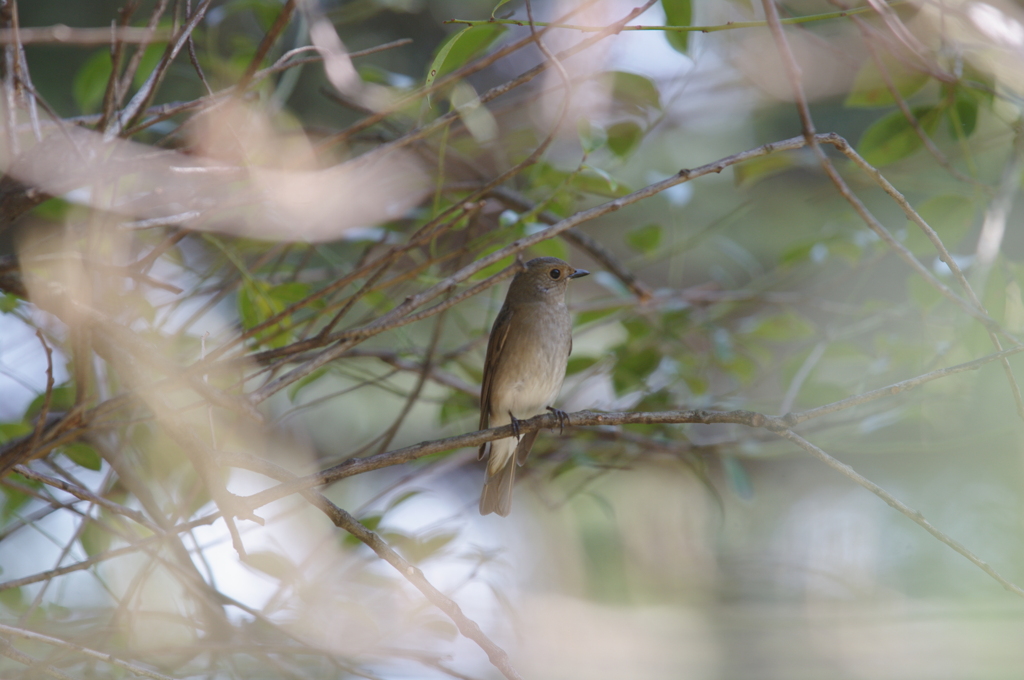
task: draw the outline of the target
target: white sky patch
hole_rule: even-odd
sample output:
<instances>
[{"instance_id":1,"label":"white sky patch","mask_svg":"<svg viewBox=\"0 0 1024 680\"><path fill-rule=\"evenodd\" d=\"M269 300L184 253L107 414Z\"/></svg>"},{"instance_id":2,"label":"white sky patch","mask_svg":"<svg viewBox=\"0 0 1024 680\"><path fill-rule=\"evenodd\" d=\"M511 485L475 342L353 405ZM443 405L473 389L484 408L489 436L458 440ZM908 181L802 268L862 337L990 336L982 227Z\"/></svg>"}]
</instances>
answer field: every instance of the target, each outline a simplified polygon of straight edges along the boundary
<instances>
[{"instance_id":1,"label":"white sky patch","mask_svg":"<svg viewBox=\"0 0 1024 680\"><path fill-rule=\"evenodd\" d=\"M609 55L609 66L614 69L632 72L657 80L677 78L691 70L695 64L689 57L678 52L670 46L663 34L653 31L624 31L615 37ZM657 3L629 24L656 26L665 25L665 16L660 3ZM620 3L625 13L634 3Z\"/></svg>"},{"instance_id":2,"label":"white sky patch","mask_svg":"<svg viewBox=\"0 0 1024 680\"><path fill-rule=\"evenodd\" d=\"M1001 43L1006 46L1017 47L1024 46L1024 26L1016 19L1010 16L993 6L985 3L976 2L971 4L967 11L970 18L979 30L993 40Z\"/></svg>"}]
</instances>

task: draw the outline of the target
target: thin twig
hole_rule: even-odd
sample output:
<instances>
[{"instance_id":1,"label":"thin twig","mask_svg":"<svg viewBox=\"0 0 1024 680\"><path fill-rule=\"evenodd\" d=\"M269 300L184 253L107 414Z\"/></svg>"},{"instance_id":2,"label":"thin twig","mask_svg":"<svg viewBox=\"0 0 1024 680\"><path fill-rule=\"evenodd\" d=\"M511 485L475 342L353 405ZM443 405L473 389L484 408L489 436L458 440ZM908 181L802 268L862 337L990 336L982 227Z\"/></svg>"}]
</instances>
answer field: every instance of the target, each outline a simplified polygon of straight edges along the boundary
<instances>
[{"instance_id":1,"label":"thin twig","mask_svg":"<svg viewBox=\"0 0 1024 680\"><path fill-rule=\"evenodd\" d=\"M392 424L384 434L378 446L378 453L384 453L390 445L398 431L417 402L433 366L435 355L444 325L445 316L443 312L436 319L433 331L424 355L416 384L406 399L401 411Z\"/></svg>"},{"instance_id":2,"label":"thin twig","mask_svg":"<svg viewBox=\"0 0 1024 680\"><path fill-rule=\"evenodd\" d=\"M43 572L0 583L0 592L11 589L51 580L57 577L71 573L84 570L106 561L135 553L150 546L161 542L168 536L174 536L180 533L185 533L197 527L211 525L221 518L222 514L218 511L199 519L173 527L164 535L157 535L142 539L129 546L110 550L94 555L87 559L77 563L56 568Z\"/></svg>"},{"instance_id":3,"label":"thin twig","mask_svg":"<svg viewBox=\"0 0 1024 680\"><path fill-rule=\"evenodd\" d=\"M163 533L162 529L139 511L126 507L94 493L80 485L74 485L55 477L39 473L23 465L19 465L14 468L17 473L28 479L35 481L57 488L78 498L92 503L102 507L113 513L125 516L155 533Z\"/></svg>"},{"instance_id":4,"label":"thin twig","mask_svg":"<svg viewBox=\"0 0 1024 680\"><path fill-rule=\"evenodd\" d=\"M122 660L108 653L98 651L70 642L31 631L6 625L0 623L0 634L7 635L50 645L81 654L90 658L95 659L154 680L174 680L173 678Z\"/></svg>"},{"instance_id":5,"label":"thin twig","mask_svg":"<svg viewBox=\"0 0 1024 680\"><path fill-rule=\"evenodd\" d=\"M837 460L818 447L799 436L791 430L783 430L777 433L780 437L787 439L877 496L893 508L919 525L940 541L970 561L995 580L1007 590L1024 598L1024 589L1005 578L986 562L982 560L960 543L934 527L919 511L913 510L880 487L858 473L851 467Z\"/></svg>"},{"instance_id":6,"label":"thin twig","mask_svg":"<svg viewBox=\"0 0 1024 680\"><path fill-rule=\"evenodd\" d=\"M143 113L156 93L157 89L170 65L187 42L192 32L206 14L212 0L202 0L186 23L181 29L173 42L169 43L160 61L147 78L136 94L129 102L122 111L117 112L108 123L104 136L108 140L121 134L124 129L134 124Z\"/></svg>"},{"instance_id":7,"label":"thin twig","mask_svg":"<svg viewBox=\"0 0 1024 680\"><path fill-rule=\"evenodd\" d=\"M114 107L109 112L105 111L104 117L106 124L104 130L108 129L113 122L114 109L119 106L127 94L147 48L152 41L147 39L139 42L138 46L130 58L124 72L119 77L114 94ZM167 7L169 0L159 0L156 6L152 11L146 29L152 31L156 29ZM122 15L122 19L126 24L140 3L136 0L132 0L125 6L128 16ZM112 71L111 78L118 78L117 71Z\"/></svg>"},{"instance_id":8,"label":"thin twig","mask_svg":"<svg viewBox=\"0 0 1024 680\"><path fill-rule=\"evenodd\" d=\"M36 659L14 648L6 639L0 638L0 653L7 657L32 669L39 669L45 674L58 680L74 680L72 677L55 668Z\"/></svg>"},{"instance_id":9,"label":"thin twig","mask_svg":"<svg viewBox=\"0 0 1024 680\"><path fill-rule=\"evenodd\" d=\"M37 329L36 335L43 347L46 356L47 366L46 372L47 380L40 413L38 414L36 423L32 437L28 446L30 452L35 450L38 445L47 421L52 400L54 381L53 370L52 351L45 339L41 330Z\"/></svg>"},{"instance_id":10,"label":"thin twig","mask_svg":"<svg viewBox=\"0 0 1024 680\"><path fill-rule=\"evenodd\" d=\"M614 275L644 303L652 300L654 292L632 272L608 249L598 241L579 229L573 228L562 233L561 238L583 250ZM536 205L524 196L506 187L496 187L488 193L504 203L513 207L518 211L532 211ZM560 218L549 211L541 211L535 215L542 222L549 225L556 224Z\"/></svg>"},{"instance_id":11,"label":"thin twig","mask_svg":"<svg viewBox=\"0 0 1024 680\"><path fill-rule=\"evenodd\" d=\"M287 0L270 28L265 34L245 71L235 86L236 91L240 92L246 89L256 73L264 59L277 39L287 26L296 8L296 0Z\"/></svg>"}]
</instances>

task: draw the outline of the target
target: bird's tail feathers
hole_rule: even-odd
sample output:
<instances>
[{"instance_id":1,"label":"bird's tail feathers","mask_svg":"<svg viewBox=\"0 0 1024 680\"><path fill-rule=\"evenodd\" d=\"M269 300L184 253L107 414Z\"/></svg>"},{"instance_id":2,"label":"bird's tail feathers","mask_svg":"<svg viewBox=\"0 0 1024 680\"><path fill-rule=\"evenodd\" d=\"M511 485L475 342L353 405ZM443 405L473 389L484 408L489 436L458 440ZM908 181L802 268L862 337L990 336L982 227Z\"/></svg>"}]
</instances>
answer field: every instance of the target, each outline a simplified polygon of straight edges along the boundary
<instances>
[{"instance_id":1,"label":"bird's tail feathers","mask_svg":"<svg viewBox=\"0 0 1024 680\"><path fill-rule=\"evenodd\" d=\"M495 446L498 442L491 442L491 463L496 462L495 454L504 454L505 464L500 468L492 471L492 465L488 464L487 475L479 505L480 513L484 516L494 511L501 516L507 516L511 509L512 493L515 476L515 469L524 463L539 432L536 431L524 434L517 444L513 438L507 442L516 447L514 452L495 451L501 445Z\"/></svg>"},{"instance_id":2,"label":"bird's tail feathers","mask_svg":"<svg viewBox=\"0 0 1024 680\"><path fill-rule=\"evenodd\" d=\"M486 515L494 512L503 517L510 513L516 465L510 457L505 466L493 474L488 474L481 496L479 507L481 515Z\"/></svg>"}]
</instances>

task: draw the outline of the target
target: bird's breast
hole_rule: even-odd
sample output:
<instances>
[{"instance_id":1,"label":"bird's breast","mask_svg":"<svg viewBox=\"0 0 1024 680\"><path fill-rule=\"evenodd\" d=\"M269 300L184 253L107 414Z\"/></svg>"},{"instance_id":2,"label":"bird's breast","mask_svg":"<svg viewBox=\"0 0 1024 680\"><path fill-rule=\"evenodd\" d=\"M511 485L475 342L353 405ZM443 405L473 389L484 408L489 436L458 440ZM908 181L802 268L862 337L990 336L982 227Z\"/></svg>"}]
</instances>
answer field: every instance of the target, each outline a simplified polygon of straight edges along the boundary
<instances>
[{"instance_id":1,"label":"bird's breast","mask_svg":"<svg viewBox=\"0 0 1024 680\"><path fill-rule=\"evenodd\" d=\"M504 416L510 411L519 419L528 418L543 412L558 396L564 377L571 344L571 321L566 305L524 305L516 312L512 328L502 350L502 359L499 363L492 387L491 415Z\"/></svg>"}]
</instances>

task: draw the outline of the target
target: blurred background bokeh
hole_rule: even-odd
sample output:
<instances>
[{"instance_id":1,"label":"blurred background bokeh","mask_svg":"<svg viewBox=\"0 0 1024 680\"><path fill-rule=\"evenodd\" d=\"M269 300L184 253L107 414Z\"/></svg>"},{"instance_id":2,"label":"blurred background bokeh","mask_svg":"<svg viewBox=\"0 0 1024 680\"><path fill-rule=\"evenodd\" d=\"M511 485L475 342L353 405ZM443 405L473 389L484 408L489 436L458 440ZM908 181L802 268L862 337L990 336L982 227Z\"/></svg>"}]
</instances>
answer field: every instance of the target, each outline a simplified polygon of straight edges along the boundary
<instances>
[{"instance_id":1,"label":"blurred background bokeh","mask_svg":"<svg viewBox=\"0 0 1024 680\"><path fill-rule=\"evenodd\" d=\"M110 45L25 44L23 58L40 104L33 115L16 48L6 48L3 163L9 179L41 186L38 206L5 217L0 233L0 456L33 444L46 449L0 483L0 676L93 678L133 672L17 631L32 631L104 652L170 678L501 677L481 650L389 564L296 493L255 510L265 525L239 517L235 538L217 512L274 484L257 458L296 474L477 429L477 400L487 332L502 301L507 279L440 312L356 341L340 358L276 389L274 384L352 329L363 329L465 266L582 209L751 148L801 135L800 119L760 3L737 0L659 0L627 24L707 27L705 31L626 30L595 39L641 0L533 1L534 20L575 25L542 34L548 52L569 51L557 63L529 44L425 98L417 88L530 35L523 0L168 1L5 1L22 28L156 22L174 36L197 8L206 13L136 119L117 129L110 114L145 89L169 42L124 51L121 103L110 103ZM543 431L519 475L511 517L478 516L482 468L473 449L450 451L349 477L321 490L415 565L498 644L524 678L863 679L1019 678L1024 667L1024 600L876 496L771 432L738 425L654 424ZM771 154L673 187L526 249L522 256L555 255L594 273L569 287L575 345L559 407L571 411L748 410L780 415L820 406L996 352L986 328L931 286L863 223L807 149ZM1024 328L1024 232L1021 227L1024 11L1013 2L944 0L863 5L802 0L778 4L819 132L838 132L933 226L1011 348ZM902 501L1013 583L1024 583L1024 428L1006 371L995 361L801 424L797 432ZM874 179L829 147L838 171L874 216L941 281L966 298L934 247ZM349 53L407 41L351 60L360 81L353 87L316 60L259 76L234 93L280 14L294 11L258 66L312 56L305 48L329 25ZM111 149L107 175L81 176L85 153ZM541 64L549 68L494 100L477 98ZM512 255L471 276L455 294L513 264ZM41 174L21 170L32 152L54 164ZM155 166L109 167L152 154ZM71 495L56 479L111 503ZM245 414L253 394L265 423ZM1009 357L1014 375L1024 377L1024 359ZM70 127L96 132L75 143ZM609 258L638 281L608 270Z\"/></svg>"}]
</instances>

